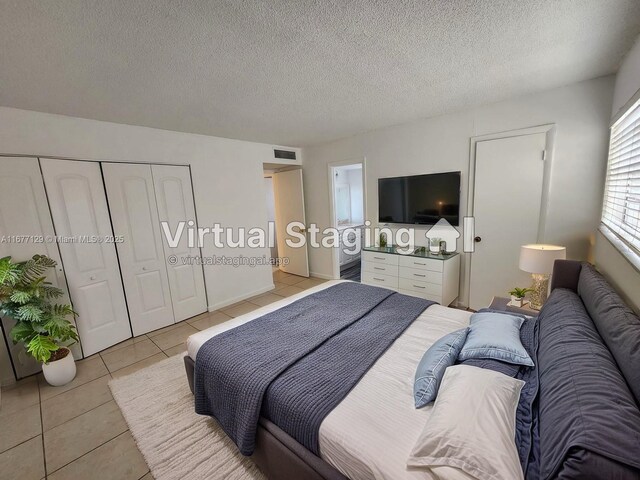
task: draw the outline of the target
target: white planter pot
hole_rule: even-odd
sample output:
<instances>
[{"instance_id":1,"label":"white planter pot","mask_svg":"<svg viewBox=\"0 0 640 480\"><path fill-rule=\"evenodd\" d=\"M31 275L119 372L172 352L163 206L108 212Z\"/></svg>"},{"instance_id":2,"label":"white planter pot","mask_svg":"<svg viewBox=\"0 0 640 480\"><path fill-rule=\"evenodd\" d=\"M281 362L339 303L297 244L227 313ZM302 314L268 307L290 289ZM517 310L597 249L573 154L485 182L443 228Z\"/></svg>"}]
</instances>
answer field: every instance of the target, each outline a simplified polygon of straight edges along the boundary
<instances>
[{"instance_id":1,"label":"white planter pot","mask_svg":"<svg viewBox=\"0 0 640 480\"><path fill-rule=\"evenodd\" d=\"M76 367L72 352L69 350L68 354L62 359L43 364L42 367L43 375L48 383L53 386L62 386L70 382L75 378L76 372Z\"/></svg>"},{"instance_id":2,"label":"white planter pot","mask_svg":"<svg viewBox=\"0 0 640 480\"><path fill-rule=\"evenodd\" d=\"M523 298L519 298L512 295L511 298L511 305L515 307L522 307L523 303Z\"/></svg>"}]
</instances>

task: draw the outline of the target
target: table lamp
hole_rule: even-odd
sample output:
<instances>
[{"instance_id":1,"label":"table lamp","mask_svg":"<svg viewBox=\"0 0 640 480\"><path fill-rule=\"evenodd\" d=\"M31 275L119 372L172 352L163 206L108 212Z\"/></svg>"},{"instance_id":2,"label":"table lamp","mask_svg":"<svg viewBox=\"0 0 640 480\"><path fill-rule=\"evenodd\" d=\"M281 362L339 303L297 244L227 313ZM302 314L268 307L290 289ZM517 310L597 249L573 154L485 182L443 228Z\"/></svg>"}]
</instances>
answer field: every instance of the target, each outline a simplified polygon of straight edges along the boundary
<instances>
[{"instance_id":1,"label":"table lamp","mask_svg":"<svg viewBox=\"0 0 640 480\"><path fill-rule=\"evenodd\" d=\"M566 248L561 246L540 244L521 245L519 264L519 268L524 271L532 274L533 283L531 288L532 292L530 296L530 307L536 310L540 310L547 298L549 281L549 277L552 272L555 260L566 258Z\"/></svg>"}]
</instances>

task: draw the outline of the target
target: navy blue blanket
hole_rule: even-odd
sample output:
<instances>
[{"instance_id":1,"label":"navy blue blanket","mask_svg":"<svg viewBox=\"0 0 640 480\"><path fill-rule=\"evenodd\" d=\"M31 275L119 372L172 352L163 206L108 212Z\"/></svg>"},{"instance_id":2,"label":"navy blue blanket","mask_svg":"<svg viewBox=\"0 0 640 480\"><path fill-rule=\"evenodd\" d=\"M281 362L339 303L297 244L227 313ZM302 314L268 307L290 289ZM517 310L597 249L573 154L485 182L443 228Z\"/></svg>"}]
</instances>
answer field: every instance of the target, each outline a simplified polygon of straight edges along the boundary
<instances>
[{"instance_id":1,"label":"navy blue blanket","mask_svg":"<svg viewBox=\"0 0 640 480\"><path fill-rule=\"evenodd\" d=\"M520 330L520 339L524 347L534 363L533 367L515 365L493 360L478 360L472 361L466 360L462 363L490 369L507 375L525 381L520 397L516 417L516 443L522 468L526 478L535 479L539 478L539 436L537 403L539 386L538 363L537 355L538 345L538 323L536 319L515 313L482 308L479 312L491 312L501 314L505 313L523 318L524 321Z\"/></svg>"},{"instance_id":2,"label":"navy blue blanket","mask_svg":"<svg viewBox=\"0 0 640 480\"><path fill-rule=\"evenodd\" d=\"M386 299L367 315L291 366L272 383L266 392L262 415L277 425L313 453L319 456L319 429L323 420L349 392L374 363L418 316L433 302L400 294L394 294Z\"/></svg>"},{"instance_id":3,"label":"navy blue blanket","mask_svg":"<svg viewBox=\"0 0 640 480\"><path fill-rule=\"evenodd\" d=\"M298 389L294 397L303 399L310 394L323 401L319 408L332 410L363 375L351 362L359 359L349 354L356 346L344 349L343 342L327 340L339 337L355 323L368 319L370 314L380 322L390 323L392 328L383 329L391 338L376 338L377 327L359 341L359 349L373 351L365 360L369 363L366 371L402 331L426 308L434 302L406 297L386 289L353 283L342 283L308 296L280 309L212 338L201 347L196 358L194 381L196 413L215 416L228 437L233 439L242 454L251 455L254 449L256 431L265 393L269 387L281 374L313 352L327 351L315 355L331 357L332 362L324 362L305 373L309 377L324 376L332 381L320 391L305 391L307 383L295 383L286 388ZM378 306L391 296L411 299L412 312L396 311L396 317L374 313ZM332 408L325 404L325 393L335 401ZM317 420L313 419L307 428L314 428ZM339 386L331 388L334 377ZM306 418L298 418L298 422L305 422ZM304 431L306 427L302 426L296 430Z\"/></svg>"}]
</instances>

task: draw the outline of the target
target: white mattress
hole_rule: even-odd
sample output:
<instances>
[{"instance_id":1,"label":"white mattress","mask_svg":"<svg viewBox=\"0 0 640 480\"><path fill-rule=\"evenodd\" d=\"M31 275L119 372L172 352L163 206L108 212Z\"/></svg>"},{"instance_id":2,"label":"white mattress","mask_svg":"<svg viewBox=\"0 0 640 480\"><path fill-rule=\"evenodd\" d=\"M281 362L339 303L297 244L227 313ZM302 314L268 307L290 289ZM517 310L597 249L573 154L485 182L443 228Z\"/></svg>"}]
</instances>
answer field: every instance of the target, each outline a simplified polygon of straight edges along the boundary
<instances>
[{"instance_id":1,"label":"white mattress","mask_svg":"<svg viewBox=\"0 0 640 480\"><path fill-rule=\"evenodd\" d=\"M428 419L431 411L432 405L416 410L413 404L413 381L416 367L428 347L445 334L468 325L470 312L434 305L425 310L378 360L341 403L325 418L320 428L320 447L321 457L352 480L367 479L430 479L436 477L422 469L410 470L406 469L406 461L414 444ZM188 354L195 360L199 348L209 339L222 332L243 324L310 294L341 282L331 281L224 323L192 335L187 341Z\"/></svg>"}]
</instances>

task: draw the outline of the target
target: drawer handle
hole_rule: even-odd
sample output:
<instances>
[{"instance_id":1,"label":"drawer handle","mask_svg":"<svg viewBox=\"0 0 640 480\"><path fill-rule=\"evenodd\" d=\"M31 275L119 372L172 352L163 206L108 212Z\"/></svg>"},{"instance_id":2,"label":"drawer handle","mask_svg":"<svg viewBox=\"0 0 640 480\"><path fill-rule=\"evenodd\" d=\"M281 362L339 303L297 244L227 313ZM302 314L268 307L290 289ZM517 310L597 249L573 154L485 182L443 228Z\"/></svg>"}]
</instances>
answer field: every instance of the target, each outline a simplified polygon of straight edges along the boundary
<instances>
[{"instance_id":1,"label":"drawer handle","mask_svg":"<svg viewBox=\"0 0 640 480\"><path fill-rule=\"evenodd\" d=\"M424 263L414 262L414 266L415 265L425 266L426 264Z\"/></svg>"},{"instance_id":2,"label":"drawer handle","mask_svg":"<svg viewBox=\"0 0 640 480\"><path fill-rule=\"evenodd\" d=\"M426 275L424 274L415 274L414 272L414 276L421 277L426 277Z\"/></svg>"},{"instance_id":3,"label":"drawer handle","mask_svg":"<svg viewBox=\"0 0 640 480\"><path fill-rule=\"evenodd\" d=\"M414 283L413 287L423 289L427 288L424 286L415 285Z\"/></svg>"},{"instance_id":4,"label":"drawer handle","mask_svg":"<svg viewBox=\"0 0 640 480\"><path fill-rule=\"evenodd\" d=\"M382 267L374 267L374 269L379 270L386 271L386 269Z\"/></svg>"},{"instance_id":5,"label":"drawer handle","mask_svg":"<svg viewBox=\"0 0 640 480\"><path fill-rule=\"evenodd\" d=\"M377 281L381 281L384 282L385 280L385 279L374 277L372 278Z\"/></svg>"},{"instance_id":6,"label":"drawer handle","mask_svg":"<svg viewBox=\"0 0 640 480\"><path fill-rule=\"evenodd\" d=\"M378 257L374 256L373 258L379 260L385 260L385 258L383 257Z\"/></svg>"}]
</instances>

